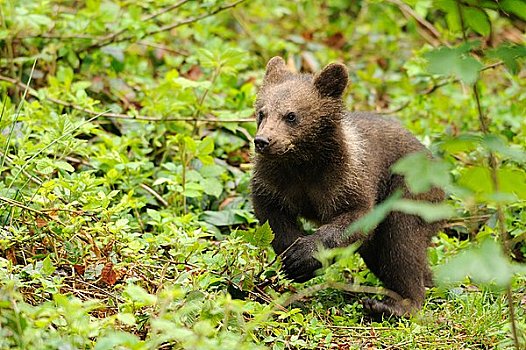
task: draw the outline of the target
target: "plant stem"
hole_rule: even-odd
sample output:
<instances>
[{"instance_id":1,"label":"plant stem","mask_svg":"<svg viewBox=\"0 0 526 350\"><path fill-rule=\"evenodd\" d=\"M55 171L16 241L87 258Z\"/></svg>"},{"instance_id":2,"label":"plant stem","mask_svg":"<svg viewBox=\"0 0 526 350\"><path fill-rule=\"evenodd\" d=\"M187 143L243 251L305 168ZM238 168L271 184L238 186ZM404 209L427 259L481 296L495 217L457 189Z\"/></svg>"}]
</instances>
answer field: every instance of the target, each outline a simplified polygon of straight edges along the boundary
<instances>
[{"instance_id":1,"label":"plant stem","mask_svg":"<svg viewBox=\"0 0 526 350\"><path fill-rule=\"evenodd\" d=\"M505 215L501 203L497 202L496 205L496 210L498 222L498 231L500 240L506 254L510 256L512 248L510 242L511 238L505 226ZM519 350L520 346L518 338L515 317L515 313L513 301L513 295L510 283L506 288L506 294L508 301L509 312L512 335L514 342L515 348ZM484 135L489 135L488 125L489 127L489 120L483 113L480 100L480 94L477 82L473 87L473 92L475 97L481 130ZM498 179L498 171L499 165L494 153L490 150L488 154L488 161L490 169L490 174L494 192L499 192L500 186Z\"/></svg>"},{"instance_id":2,"label":"plant stem","mask_svg":"<svg viewBox=\"0 0 526 350\"><path fill-rule=\"evenodd\" d=\"M511 251L510 240L510 236L506 229L504 213L501 202L496 202L496 208L498 223L498 231L500 240L506 254L510 257ZM485 136L489 134L489 130L490 118L484 115L481 104L480 92L478 86L478 81L476 81L473 86L473 92L477 108L477 112L481 130ZM519 350L520 346L517 333L513 300L513 294L511 288L511 284L510 282L506 288L506 292L509 308L509 313L513 340L516 349ZM488 155L488 160L492 185L495 193L499 191L500 187L498 179L498 171L499 165L496 157L492 150L489 150ZM463 41L467 44L467 37L461 3L457 0L456 2L459 16Z\"/></svg>"}]
</instances>

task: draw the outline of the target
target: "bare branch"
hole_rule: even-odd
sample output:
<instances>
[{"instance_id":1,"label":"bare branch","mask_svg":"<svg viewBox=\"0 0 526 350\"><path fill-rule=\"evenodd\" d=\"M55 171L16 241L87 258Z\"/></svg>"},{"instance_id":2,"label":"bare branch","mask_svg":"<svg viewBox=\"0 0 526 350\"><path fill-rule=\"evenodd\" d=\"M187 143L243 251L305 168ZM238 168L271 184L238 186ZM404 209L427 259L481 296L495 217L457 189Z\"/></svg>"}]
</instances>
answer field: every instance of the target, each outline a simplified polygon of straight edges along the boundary
<instances>
[{"instance_id":1,"label":"bare branch","mask_svg":"<svg viewBox=\"0 0 526 350\"><path fill-rule=\"evenodd\" d=\"M154 196L160 204L161 203L164 207L168 207L169 205L167 201L158 193L150 187L143 183L141 183L140 186L142 188Z\"/></svg>"},{"instance_id":2,"label":"bare branch","mask_svg":"<svg viewBox=\"0 0 526 350\"><path fill-rule=\"evenodd\" d=\"M423 18L418 15L411 7L399 0L386 0L389 2L396 5L402 13L406 18L410 17L416 20L416 21L425 31L418 31L432 46L437 46L437 42L445 46L449 46L448 43L442 40L441 36L437 29L429 22Z\"/></svg>"},{"instance_id":3,"label":"bare branch","mask_svg":"<svg viewBox=\"0 0 526 350\"><path fill-rule=\"evenodd\" d=\"M124 33L129 29L124 28L116 32L111 33L99 39L93 44L88 47L88 50L96 48L105 46L113 42L124 41L129 38L125 38L118 40L116 40L118 36ZM157 12L149 15L142 18L141 21L144 22L154 19L161 15L178 8L186 3L191 0L182 0Z\"/></svg>"},{"instance_id":4,"label":"bare branch","mask_svg":"<svg viewBox=\"0 0 526 350\"><path fill-rule=\"evenodd\" d=\"M235 2L221 7L220 7L214 11L178 22L168 25L162 27L158 29L152 31L147 34L148 36L173 29L181 26L193 23L198 21L212 16L223 11L234 7L247 0L239 0Z\"/></svg>"},{"instance_id":5,"label":"bare branch","mask_svg":"<svg viewBox=\"0 0 526 350\"><path fill-rule=\"evenodd\" d=\"M215 15L221 12L234 7L247 0L237 0L235 2L218 8L213 11L194 17L190 18L157 28L145 34L145 37L176 28L181 26L190 24L211 16ZM123 29L119 31L108 35L100 39L85 49L87 51L105 46L109 44L114 43L132 40L136 36L125 36L118 38L118 36L124 33L127 29ZM142 20L145 21L150 20L162 14L177 8L190 0L182 0L177 3L152 15L148 16Z\"/></svg>"}]
</instances>

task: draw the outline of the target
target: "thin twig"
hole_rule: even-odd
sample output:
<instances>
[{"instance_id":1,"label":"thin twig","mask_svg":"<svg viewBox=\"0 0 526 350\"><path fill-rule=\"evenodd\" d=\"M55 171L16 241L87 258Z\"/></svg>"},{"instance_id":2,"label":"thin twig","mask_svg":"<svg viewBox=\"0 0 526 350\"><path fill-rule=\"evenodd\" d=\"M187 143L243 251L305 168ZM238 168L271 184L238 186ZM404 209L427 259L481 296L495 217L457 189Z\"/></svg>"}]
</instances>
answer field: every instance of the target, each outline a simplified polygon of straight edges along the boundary
<instances>
[{"instance_id":1,"label":"thin twig","mask_svg":"<svg viewBox=\"0 0 526 350\"><path fill-rule=\"evenodd\" d=\"M1 196L0 197L0 201L7 203L9 205L23 209L34 213L43 216L47 217L63 226L67 226L63 223L57 218L46 212L35 209L27 206L19 202L12 199Z\"/></svg>"},{"instance_id":2,"label":"thin twig","mask_svg":"<svg viewBox=\"0 0 526 350\"><path fill-rule=\"evenodd\" d=\"M5 162L10 165L18 169L21 169L21 166L17 165L11 158L9 155L5 155L1 150L0 152L0 156L3 157L5 156ZM26 170L22 170L22 173L33 182L38 185L42 185L43 181L27 172Z\"/></svg>"},{"instance_id":3,"label":"thin twig","mask_svg":"<svg viewBox=\"0 0 526 350\"><path fill-rule=\"evenodd\" d=\"M445 46L449 46L448 43L444 42L441 37L437 29L429 22L420 16L408 5L399 0L386 0L389 2L396 5L400 10L404 16L414 18L420 26L424 28L427 32L431 34L434 41L433 43L428 36L424 34L423 36L435 47L437 41ZM423 34L422 32L419 34Z\"/></svg>"},{"instance_id":4,"label":"thin twig","mask_svg":"<svg viewBox=\"0 0 526 350\"><path fill-rule=\"evenodd\" d=\"M141 183L140 186L142 188L154 196L164 207L168 207L169 205L169 203L158 193L150 187L143 183Z\"/></svg>"},{"instance_id":5,"label":"thin twig","mask_svg":"<svg viewBox=\"0 0 526 350\"><path fill-rule=\"evenodd\" d=\"M506 229L504 211L500 202L496 202L496 207L499 236L503 247L508 256L511 254L511 245L510 247L511 236ZM506 292L508 303L512 336L516 350L520 350L520 346L517 331L513 299L513 295L510 282L506 287ZM480 92L478 88L478 81L475 81L473 88L473 92L477 108L477 112L482 133L485 135L489 135L489 124L491 120L483 114L480 97ZM490 174L494 192L499 192L500 186L498 175L499 166L495 155L493 151L489 150L488 155L488 159L490 170ZM457 7L459 14L462 34L464 43L467 43L467 38L463 13L460 2L457 1Z\"/></svg>"},{"instance_id":6,"label":"thin twig","mask_svg":"<svg viewBox=\"0 0 526 350\"><path fill-rule=\"evenodd\" d=\"M88 50L105 46L113 42L121 41L123 40L116 40L118 36L126 32L129 28L123 28L118 31L113 33L109 33L109 34L103 37L98 39L94 44L90 45L87 49ZM190 0L182 0L172 5L162 9L157 12L144 17L141 20L141 22L146 22L155 18L163 14L178 8Z\"/></svg>"},{"instance_id":7,"label":"thin twig","mask_svg":"<svg viewBox=\"0 0 526 350\"><path fill-rule=\"evenodd\" d=\"M190 24L215 15L221 12L234 7L247 0L238 0L233 3L220 7L213 11L202 15L191 18L178 22L168 25L164 26L147 33L147 36L153 35L162 32L171 30L181 26Z\"/></svg>"},{"instance_id":8,"label":"thin twig","mask_svg":"<svg viewBox=\"0 0 526 350\"><path fill-rule=\"evenodd\" d=\"M148 32L143 36L145 37L157 34L161 32L168 31L184 25L187 25L201 20L205 18L210 17L228 9L232 8L247 0L239 0L235 2L221 7L220 7L213 11L194 17L177 22L167 25L161 27ZM100 39L95 43L89 46L81 51L87 51L105 46L111 43L116 43L120 42L133 40L136 36L123 36L119 38L117 37L121 34L126 30L121 30L114 35L115 33ZM186 2L181 1L177 4Z\"/></svg>"}]
</instances>

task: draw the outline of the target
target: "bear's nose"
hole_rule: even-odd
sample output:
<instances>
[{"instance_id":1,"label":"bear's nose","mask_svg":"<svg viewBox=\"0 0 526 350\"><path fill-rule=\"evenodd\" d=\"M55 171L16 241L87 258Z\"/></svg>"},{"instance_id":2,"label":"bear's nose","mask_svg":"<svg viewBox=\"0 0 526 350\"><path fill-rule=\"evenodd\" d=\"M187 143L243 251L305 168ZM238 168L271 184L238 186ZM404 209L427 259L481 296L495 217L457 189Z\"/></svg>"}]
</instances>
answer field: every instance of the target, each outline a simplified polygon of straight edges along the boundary
<instances>
[{"instance_id":1,"label":"bear's nose","mask_svg":"<svg viewBox=\"0 0 526 350\"><path fill-rule=\"evenodd\" d=\"M256 136L254 140L255 148L256 152L262 153L260 152L262 152L268 147L270 142L269 142L268 138L261 136Z\"/></svg>"}]
</instances>

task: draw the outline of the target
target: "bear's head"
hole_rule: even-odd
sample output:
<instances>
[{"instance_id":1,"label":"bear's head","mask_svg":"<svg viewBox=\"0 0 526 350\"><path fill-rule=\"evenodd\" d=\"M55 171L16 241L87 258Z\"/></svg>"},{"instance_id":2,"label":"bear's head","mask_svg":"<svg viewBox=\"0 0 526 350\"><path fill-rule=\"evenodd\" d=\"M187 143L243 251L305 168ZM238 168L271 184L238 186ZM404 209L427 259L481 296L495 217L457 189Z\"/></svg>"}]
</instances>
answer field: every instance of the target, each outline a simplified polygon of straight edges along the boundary
<instances>
[{"instance_id":1,"label":"bear's head","mask_svg":"<svg viewBox=\"0 0 526 350\"><path fill-rule=\"evenodd\" d=\"M274 57L268 62L263 83L258 93L255 105L255 113L257 120L257 133L254 140L256 153L263 157L286 160L304 157L312 157L311 151L323 152L323 145L332 141L328 138L334 137L334 132L338 127L344 114L344 106L342 95L347 85L348 79L348 73L346 67L339 63L333 63L326 66L322 71L315 75L303 74L295 74L290 71L281 57Z\"/></svg>"}]
</instances>

